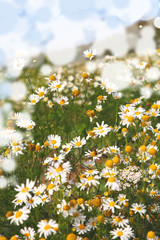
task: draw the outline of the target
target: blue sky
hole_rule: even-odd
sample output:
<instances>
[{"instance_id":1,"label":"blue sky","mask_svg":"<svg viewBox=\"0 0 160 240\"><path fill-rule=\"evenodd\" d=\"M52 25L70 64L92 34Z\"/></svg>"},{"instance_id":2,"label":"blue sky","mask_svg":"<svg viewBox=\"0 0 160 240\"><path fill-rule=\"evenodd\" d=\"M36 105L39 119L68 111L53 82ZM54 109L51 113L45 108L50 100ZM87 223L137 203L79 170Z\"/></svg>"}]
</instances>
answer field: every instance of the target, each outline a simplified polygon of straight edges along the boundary
<instances>
[{"instance_id":1,"label":"blue sky","mask_svg":"<svg viewBox=\"0 0 160 240\"><path fill-rule=\"evenodd\" d=\"M116 31L141 20L147 21L154 18L159 15L159 0L0 0L0 67L10 58L16 56L23 49L24 53L30 55L35 55L41 52L45 52L54 50L74 48L77 46L100 40L110 35Z\"/></svg>"}]
</instances>

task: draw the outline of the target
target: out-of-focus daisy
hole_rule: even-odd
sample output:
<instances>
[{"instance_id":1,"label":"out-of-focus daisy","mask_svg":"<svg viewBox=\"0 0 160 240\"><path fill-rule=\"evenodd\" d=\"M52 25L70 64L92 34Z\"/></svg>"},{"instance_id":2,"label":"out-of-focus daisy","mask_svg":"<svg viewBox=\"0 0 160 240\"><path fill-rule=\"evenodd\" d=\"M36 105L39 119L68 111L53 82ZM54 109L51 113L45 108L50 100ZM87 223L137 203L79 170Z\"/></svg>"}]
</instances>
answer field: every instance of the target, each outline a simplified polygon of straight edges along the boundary
<instances>
[{"instance_id":1,"label":"out-of-focus daisy","mask_svg":"<svg viewBox=\"0 0 160 240\"><path fill-rule=\"evenodd\" d=\"M17 120L21 115L21 113L10 113L8 119L15 120Z\"/></svg>"},{"instance_id":2,"label":"out-of-focus daisy","mask_svg":"<svg viewBox=\"0 0 160 240\"><path fill-rule=\"evenodd\" d=\"M2 137L6 139L10 139L14 138L15 134L16 134L16 130L14 129L0 129L0 137Z\"/></svg>"},{"instance_id":3,"label":"out-of-focus daisy","mask_svg":"<svg viewBox=\"0 0 160 240\"><path fill-rule=\"evenodd\" d=\"M53 82L52 81L49 85L49 89L50 87L51 91L55 91L62 92L63 88L64 90L65 84L60 81L61 80L57 80Z\"/></svg>"},{"instance_id":4,"label":"out-of-focus daisy","mask_svg":"<svg viewBox=\"0 0 160 240\"><path fill-rule=\"evenodd\" d=\"M94 49L88 49L90 50L86 50L83 52L83 56L89 59L90 60L92 60L92 57L93 59L96 54L96 50Z\"/></svg>"},{"instance_id":5,"label":"out-of-focus daisy","mask_svg":"<svg viewBox=\"0 0 160 240\"><path fill-rule=\"evenodd\" d=\"M97 112L101 112L102 110L102 105L96 105L95 111L96 110Z\"/></svg>"},{"instance_id":6,"label":"out-of-focus daisy","mask_svg":"<svg viewBox=\"0 0 160 240\"><path fill-rule=\"evenodd\" d=\"M29 119L24 118L20 118L16 121L16 125L21 128L26 128L28 130L32 130L35 126L36 125L34 121Z\"/></svg>"},{"instance_id":7,"label":"out-of-focus daisy","mask_svg":"<svg viewBox=\"0 0 160 240\"><path fill-rule=\"evenodd\" d=\"M116 85L110 82L107 82L106 86L106 90L108 94L110 94L114 92L117 92L118 89Z\"/></svg>"},{"instance_id":8,"label":"out-of-focus daisy","mask_svg":"<svg viewBox=\"0 0 160 240\"><path fill-rule=\"evenodd\" d=\"M37 233L38 231L40 238L43 234L46 239L49 235L53 234L57 234L56 233L58 229L58 225L55 220L50 219L49 221L45 220L42 220L38 223L37 228L38 226L38 230Z\"/></svg>"},{"instance_id":9,"label":"out-of-focus daisy","mask_svg":"<svg viewBox=\"0 0 160 240\"><path fill-rule=\"evenodd\" d=\"M143 61L136 65L136 68L141 70L145 68L147 64L148 63Z\"/></svg>"},{"instance_id":10,"label":"out-of-focus daisy","mask_svg":"<svg viewBox=\"0 0 160 240\"><path fill-rule=\"evenodd\" d=\"M113 92L112 95L114 99L120 99L121 98L123 94L120 92Z\"/></svg>"},{"instance_id":11,"label":"out-of-focus daisy","mask_svg":"<svg viewBox=\"0 0 160 240\"><path fill-rule=\"evenodd\" d=\"M28 239L32 240L36 239L34 238L35 234L35 230L32 228L30 227L26 228L28 227L23 227L25 228L20 230L21 234L23 234L25 240L29 240Z\"/></svg>"},{"instance_id":12,"label":"out-of-focus daisy","mask_svg":"<svg viewBox=\"0 0 160 240\"><path fill-rule=\"evenodd\" d=\"M50 100L46 103L48 103L49 108L52 108L53 104L54 103Z\"/></svg>"},{"instance_id":13,"label":"out-of-focus daisy","mask_svg":"<svg viewBox=\"0 0 160 240\"><path fill-rule=\"evenodd\" d=\"M12 213L14 214L7 219L11 219L11 223L13 223L13 222L17 225L21 224L29 218L29 215L28 215L30 212L30 210L25 207L22 208L17 211L16 211Z\"/></svg>"},{"instance_id":14,"label":"out-of-focus daisy","mask_svg":"<svg viewBox=\"0 0 160 240\"><path fill-rule=\"evenodd\" d=\"M62 96L58 98L57 97L56 102L61 106L70 104L69 103L68 99L69 101L68 97L64 96Z\"/></svg>"},{"instance_id":15,"label":"out-of-focus daisy","mask_svg":"<svg viewBox=\"0 0 160 240\"><path fill-rule=\"evenodd\" d=\"M43 88L45 87L41 87L37 89L36 92L37 93L39 98L42 99L40 98L44 98L44 96L47 92L47 89Z\"/></svg>"},{"instance_id":16,"label":"out-of-focus daisy","mask_svg":"<svg viewBox=\"0 0 160 240\"><path fill-rule=\"evenodd\" d=\"M35 105L38 101L39 102L40 99L38 95L36 94L31 94L28 98L30 102L31 105Z\"/></svg>"}]
</instances>

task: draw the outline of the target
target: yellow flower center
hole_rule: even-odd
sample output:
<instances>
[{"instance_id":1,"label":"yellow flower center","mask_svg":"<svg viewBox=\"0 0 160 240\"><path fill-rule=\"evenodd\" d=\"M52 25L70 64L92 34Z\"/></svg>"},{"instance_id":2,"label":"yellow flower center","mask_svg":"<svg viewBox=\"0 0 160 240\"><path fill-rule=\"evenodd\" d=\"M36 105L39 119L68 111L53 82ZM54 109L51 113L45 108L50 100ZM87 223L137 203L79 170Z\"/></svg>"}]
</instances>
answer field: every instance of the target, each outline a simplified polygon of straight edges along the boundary
<instances>
[{"instance_id":1,"label":"yellow flower center","mask_svg":"<svg viewBox=\"0 0 160 240\"><path fill-rule=\"evenodd\" d=\"M149 231L147 234L147 238L153 239L154 237L155 239L155 233L153 231Z\"/></svg>"},{"instance_id":2,"label":"yellow flower center","mask_svg":"<svg viewBox=\"0 0 160 240\"><path fill-rule=\"evenodd\" d=\"M108 182L115 182L115 177L109 177L108 180Z\"/></svg>"},{"instance_id":3,"label":"yellow flower center","mask_svg":"<svg viewBox=\"0 0 160 240\"><path fill-rule=\"evenodd\" d=\"M18 146L19 144L19 143L15 141L13 142L12 143L13 146Z\"/></svg>"},{"instance_id":4,"label":"yellow flower center","mask_svg":"<svg viewBox=\"0 0 160 240\"><path fill-rule=\"evenodd\" d=\"M143 209L140 207L136 207L136 211L137 210L139 211Z\"/></svg>"},{"instance_id":5,"label":"yellow flower center","mask_svg":"<svg viewBox=\"0 0 160 240\"><path fill-rule=\"evenodd\" d=\"M58 166L60 167L56 168L56 172L60 172L63 171L63 167L62 166Z\"/></svg>"},{"instance_id":6,"label":"yellow flower center","mask_svg":"<svg viewBox=\"0 0 160 240\"><path fill-rule=\"evenodd\" d=\"M85 227L85 225L81 224L78 226L80 230L83 230Z\"/></svg>"},{"instance_id":7,"label":"yellow flower center","mask_svg":"<svg viewBox=\"0 0 160 240\"><path fill-rule=\"evenodd\" d=\"M82 143L80 142L76 142L75 145L76 146L78 147L82 145Z\"/></svg>"},{"instance_id":8,"label":"yellow flower center","mask_svg":"<svg viewBox=\"0 0 160 240\"><path fill-rule=\"evenodd\" d=\"M97 156L96 155L95 151L93 151L89 154L93 157Z\"/></svg>"},{"instance_id":9,"label":"yellow flower center","mask_svg":"<svg viewBox=\"0 0 160 240\"><path fill-rule=\"evenodd\" d=\"M55 88L61 88L61 85L59 84L55 86L57 87Z\"/></svg>"},{"instance_id":10,"label":"yellow flower center","mask_svg":"<svg viewBox=\"0 0 160 240\"><path fill-rule=\"evenodd\" d=\"M151 166L150 164L150 168L152 171L156 171L157 170L157 166L153 164Z\"/></svg>"},{"instance_id":11,"label":"yellow flower center","mask_svg":"<svg viewBox=\"0 0 160 240\"><path fill-rule=\"evenodd\" d=\"M87 57L90 58L93 56L92 53L88 53Z\"/></svg>"},{"instance_id":12,"label":"yellow flower center","mask_svg":"<svg viewBox=\"0 0 160 240\"><path fill-rule=\"evenodd\" d=\"M119 199L121 200L119 201L124 201L126 199L123 197Z\"/></svg>"},{"instance_id":13,"label":"yellow flower center","mask_svg":"<svg viewBox=\"0 0 160 240\"><path fill-rule=\"evenodd\" d=\"M23 234L27 237L29 237L31 235L28 233Z\"/></svg>"},{"instance_id":14,"label":"yellow flower center","mask_svg":"<svg viewBox=\"0 0 160 240\"><path fill-rule=\"evenodd\" d=\"M92 222L91 224L92 226L96 226L96 222Z\"/></svg>"},{"instance_id":15,"label":"yellow flower center","mask_svg":"<svg viewBox=\"0 0 160 240\"><path fill-rule=\"evenodd\" d=\"M36 195L40 195L40 191L38 191L34 194Z\"/></svg>"},{"instance_id":16,"label":"yellow flower center","mask_svg":"<svg viewBox=\"0 0 160 240\"><path fill-rule=\"evenodd\" d=\"M115 217L114 220L117 222L121 222L123 220L119 217Z\"/></svg>"},{"instance_id":17,"label":"yellow flower center","mask_svg":"<svg viewBox=\"0 0 160 240\"><path fill-rule=\"evenodd\" d=\"M86 179L89 181L94 180L94 177L92 176L90 176Z\"/></svg>"},{"instance_id":18,"label":"yellow flower center","mask_svg":"<svg viewBox=\"0 0 160 240\"><path fill-rule=\"evenodd\" d=\"M74 213L73 216L75 218L79 216L79 213L77 212L78 213Z\"/></svg>"},{"instance_id":19,"label":"yellow flower center","mask_svg":"<svg viewBox=\"0 0 160 240\"><path fill-rule=\"evenodd\" d=\"M55 140L51 140L51 144L53 144L53 145L57 143L57 141Z\"/></svg>"},{"instance_id":20,"label":"yellow flower center","mask_svg":"<svg viewBox=\"0 0 160 240\"><path fill-rule=\"evenodd\" d=\"M44 226L44 230L48 230L52 227L48 224Z\"/></svg>"},{"instance_id":21,"label":"yellow flower center","mask_svg":"<svg viewBox=\"0 0 160 240\"><path fill-rule=\"evenodd\" d=\"M118 231L117 234L117 236L123 236L123 232L122 231Z\"/></svg>"},{"instance_id":22,"label":"yellow flower center","mask_svg":"<svg viewBox=\"0 0 160 240\"><path fill-rule=\"evenodd\" d=\"M31 100L31 102L32 104L36 103L36 100Z\"/></svg>"},{"instance_id":23,"label":"yellow flower center","mask_svg":"<svg viewBox=\"0 0 160 240\"><path fill-rule=\"evenodd\" d=\"M18 152L20 149L21 148L17 147L14 149L14 152Z\"/></svg>"},{"instance_id":24,"label":"yellow flower center","mask_svg":"<svg viewBox=\"0 0 160 240\"><path fill-rule=\"evenodd\" d=\"M54 184L49 184L48 187L48 189L53 189L54 188Z\"/></svg>"},{"instance_id":25,"label":"yellow flower center","mask_svg":"<svg viewBox=\"0 0 160 240\"><path fill-rule=\"evenodd\" d=\"M21 191L21 192L25 193L29 191L29 188L28 187L24 187Z\"/></svg>"},{"instance_id":26,"label":"yellow flower center","mask_svg":"<svg viewBox=\"0 0 160 240\"><path fill-rule=\"evenodd\" d=\"M34 199L30 199L29 201L28 199L28 203L33 203L34 201Z\"/></svg>"},{"instance_id":27,"label":"yellow flower center","mask_svg":"<svg viewBox=\"0 0 160 240\"><path fill-rule=\"evenodd\" d=\"M109 204L110 207L114 207L115 206L115 202L113 201L112 200Z\"/></svg>"},{"instance_id":28,"label":"yellow flower center","mask_svg":"<svg viewBox=\"0 0 160 240\"><path fill-rule=\"evenodd\" d=\"M24 213L21 211L17 211L15 214L15 218L17 218L22 217L20 216Z\"/></svg>"},{"instance_id":29,"label":"yellow flower center","mask_svg":"<svg viewBox=\"0 0 160 240\"><path fill-rule=\"evenodd\" d=\"M60 105L64 105L65 104L65 100L62 99L59 103Z\"/></svg>"},{"instance_id":30,"label":"yellow flower center","mask_svg":"<svg viewBox=\"0 0 160 240\"><path fill-rule=\"evenodd\" d=\"M39 92L38 96L41 97L44 95L44 92Z\"/></svg>"},{"instance_id":31,"label":"yellow flower center","mask_svg":"<svg viewBox=\"0 0 160 240\"><path fill-rule=\"evenodd\" d=\"M64 205L63 208L64 211L69 211L70 210L70 206L68 205Z\"/></svg>"},{"instance_id":32,"label":"yellow flower center","mask_svg":"<svg viewBox=\"0 0 160 240\"><path fill-rule=\"evenodd\" d=\"M134 117L132 116L128 116L127 118L128 122L132 123L134 121Z\"/></svg>"}]
</instances>

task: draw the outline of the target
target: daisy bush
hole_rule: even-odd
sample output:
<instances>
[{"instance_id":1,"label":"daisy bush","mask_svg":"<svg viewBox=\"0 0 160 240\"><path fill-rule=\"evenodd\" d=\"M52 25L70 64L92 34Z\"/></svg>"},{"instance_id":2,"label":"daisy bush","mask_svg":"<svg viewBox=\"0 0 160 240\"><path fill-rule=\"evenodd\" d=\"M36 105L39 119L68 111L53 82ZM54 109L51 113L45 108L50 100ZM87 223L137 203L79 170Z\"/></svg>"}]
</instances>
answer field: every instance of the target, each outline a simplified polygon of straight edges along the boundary
<instances>
[{"instance_id":1,"label":"daisy bush","mask_svg":"<svg viewBox=\"0 0 160 240\"><path fill-rule=\"evenodd\" d=\"M28 97L22 104L30 110L30 117L25 115L23 111L13 112L9 115L10 126L5 131L0 130L2 136L9 138L9 143L5 149L1 149L1 161L5 161L9 158L16 158L17 166L15 172L16 186L9 186L1 191L2 200L6 203L2 208L0 240L5 240L9 238L13 240L23 239L28 240L40 239L75 240L109 240L113 239L128 240L156 240L160 239L160 155L159 151L160 145L160 103L158 92L160 88L159 73L160 62L159 57L160 50L150 59L127 58L123 61L131 77L132 90L128 88L122 92L118 91L118 87L107 78L102 78L101 73L106 65L112 64L121 61L112 56L107 56L100 62L95 62L96 50L88 49L83 54L88 64L97 64L92 72L84 65L70 65L58 68L50 76L44 77L40 76L36 71L29 75L29 69L24 69L22 76L25 80L28 87ZM0 175L10 176L2 171Z\"/></svg>"}]
</instances>

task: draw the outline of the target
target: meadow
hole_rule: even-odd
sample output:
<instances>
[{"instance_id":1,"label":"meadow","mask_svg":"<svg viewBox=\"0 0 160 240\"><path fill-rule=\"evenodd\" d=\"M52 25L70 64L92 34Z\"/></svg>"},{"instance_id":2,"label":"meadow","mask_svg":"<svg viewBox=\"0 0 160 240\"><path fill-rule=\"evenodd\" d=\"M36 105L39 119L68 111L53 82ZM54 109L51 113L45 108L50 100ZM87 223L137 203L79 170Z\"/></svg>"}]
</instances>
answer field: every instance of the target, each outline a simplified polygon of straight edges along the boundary
<instances>
[{"instance_id":1,"label":"meadow","mask_svg":"<svg viewBox=\"0 0 160 240\"><path fill-rule=\"evenodd\" d=\"M0 135L9 140L9 144L0 150L1 163L15 158L17 166L13 173L0 168L1 179L4 175L7 179L14 174L16 181L16 186L11 184L0 190L0 240L17 240L21 239L30 240L38 239L61 240L110 240L114 239L127 240L160 240L160 120L160 102L159 98L160 90L160 48L156 53L148 57L127 56L124 60L108 55L101 59L96 58L94 50L87 50L83 53L85 61L81 63L69 64L62 67L53 67L53 74L44 77L40 73L39 68L24 68L20 77L27 86L27 96L25 100L17 103L7 100L13 107L13 112L9 114L6 124L6 129L0 129ZM120 91L116 85L107 78L102 78L101 74L106 65L115 64L123 61L132 79L128 86ZM90 72L85 65L92 62L97 66ZM26 108L30 115L23 114Z\"/></svg>"}]
</instances>

